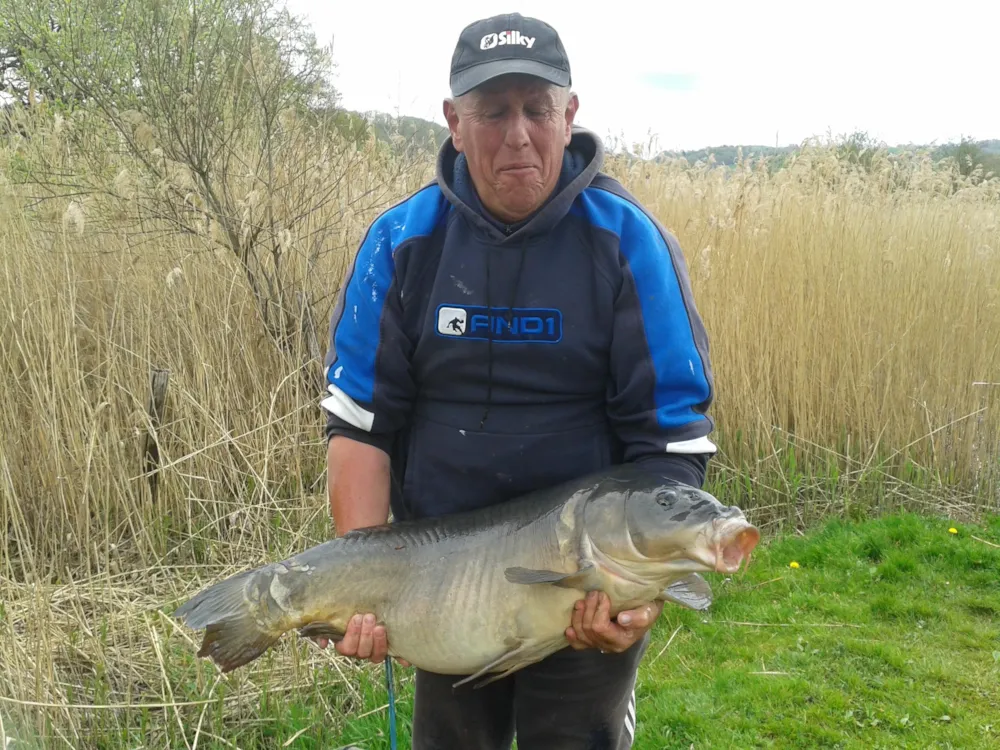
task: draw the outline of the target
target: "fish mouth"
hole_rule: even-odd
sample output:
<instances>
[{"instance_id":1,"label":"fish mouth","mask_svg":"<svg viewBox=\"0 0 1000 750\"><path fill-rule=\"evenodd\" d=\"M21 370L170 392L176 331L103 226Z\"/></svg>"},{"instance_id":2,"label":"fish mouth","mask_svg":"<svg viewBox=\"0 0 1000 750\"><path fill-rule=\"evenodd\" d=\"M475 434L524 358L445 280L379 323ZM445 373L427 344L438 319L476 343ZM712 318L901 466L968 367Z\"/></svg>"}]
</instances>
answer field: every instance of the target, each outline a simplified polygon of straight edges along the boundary
<instances>
[{"instance_id":1,"label":"fish mouth","mask_svg":"<svg viewBox=\"0 0 1000 750\"><path fill-rule=\"evenodd\" d=\"M721 573L733 573L738 571L745 561L748 566L752 552L760 540L760 531L745 521L736 521L725 525L717 534L714 546L715 559L714 570Z\"/></svg>"}]
</instances>

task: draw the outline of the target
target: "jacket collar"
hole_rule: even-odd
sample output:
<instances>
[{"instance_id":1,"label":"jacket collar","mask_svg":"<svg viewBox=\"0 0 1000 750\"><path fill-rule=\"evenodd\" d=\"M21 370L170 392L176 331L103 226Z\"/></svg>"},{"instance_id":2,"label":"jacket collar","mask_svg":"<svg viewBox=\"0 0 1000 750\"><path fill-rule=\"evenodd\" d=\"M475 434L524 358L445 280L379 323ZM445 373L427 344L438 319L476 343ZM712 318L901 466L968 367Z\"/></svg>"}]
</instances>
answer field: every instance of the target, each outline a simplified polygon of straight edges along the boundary
<instances>
[{"instance_id":1,"label":"jacket collar","mask_svg":"<svg viewBox=\"0 0 1000 750\"><path fill-rule=\"evenodd\" d=\"M603 165L604 151L603 143L593 132L574 125L570 143L565 151L559 180L552 194L539 210L529 218L513 225L506 225L492 217L481 203L472 183L464 155L456 151L450 135L437 153L436 178L441 190L457 211L467 218L471 225L494 242L523 241L529 237L542 234L559 222L568 212L573 202L592 181Z\"/></svg>"}]
</instances>

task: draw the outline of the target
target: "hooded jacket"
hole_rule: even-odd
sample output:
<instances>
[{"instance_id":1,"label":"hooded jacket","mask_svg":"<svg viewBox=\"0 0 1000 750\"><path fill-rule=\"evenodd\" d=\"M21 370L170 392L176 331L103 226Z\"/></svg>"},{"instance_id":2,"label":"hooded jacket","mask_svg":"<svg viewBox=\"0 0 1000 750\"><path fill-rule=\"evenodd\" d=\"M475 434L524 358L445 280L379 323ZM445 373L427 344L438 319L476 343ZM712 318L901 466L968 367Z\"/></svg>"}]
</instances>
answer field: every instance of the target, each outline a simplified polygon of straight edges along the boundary
<instances>
[{"instance_id":1,"label":"hooded jacket","mask_svg":"<svg viewBox=\"0 0 1000 750\"><path fill-rule=\"evenodd\" d=\"M498 222L483 208L472 185L465 159L448 139L439 151L435 180L378 216L368 229L350 267L331 317L329 346L325 360L327 436L343 435L378 447L390 454L393 478L391 508L394 519L434 516L481 507L623 462L640 462L686 483L701 487L711 453L713 382L706 334L693 300L686 265L677 241L620 183L601 172L603 143L591 132L575 126L556 189L536 214L514 226Z\"/></svg>"}]
</instances>

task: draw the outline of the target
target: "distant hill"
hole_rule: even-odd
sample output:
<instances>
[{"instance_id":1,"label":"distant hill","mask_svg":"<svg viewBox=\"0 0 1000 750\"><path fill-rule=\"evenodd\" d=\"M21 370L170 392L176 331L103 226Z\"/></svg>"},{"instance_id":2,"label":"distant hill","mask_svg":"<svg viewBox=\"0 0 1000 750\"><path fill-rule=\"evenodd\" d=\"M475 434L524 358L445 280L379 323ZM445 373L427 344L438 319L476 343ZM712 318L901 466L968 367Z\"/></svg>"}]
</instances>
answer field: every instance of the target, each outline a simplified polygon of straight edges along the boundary
<instances>
[{"instance_id":1,"label":"distant hill","mask_svg":"<svg viewBox=\"0 0 1000 750\"><path fill-rule=\"evenodd\" d=\"M892 146L869 139L866 134L854 134L840 145L841 150L858 152L863 148L882 148L892 155L908 151L927 151L936 162L950 157L963 160L966 154L974 161L983 165L986 170L1000 174L1000 139L975 140L965 139L958 143L934 144L903 144ZM673 151L664 151L654 156L654 161L683 158L692 164L707 160L711 155L717 164L731 166L736 163L741 149L744 159L770 157L778 168L788 156L801 150L797 144L780 147L753 145L724 145L695 150Z\"/></svg>"},{"instance_id":2,"label":"distant hill","mask_svg":"<svg viewBox=\"0 0 1000 750\"><path fill-rule=\"evenodd\" d=\"M991 155L1000 156L1000 139L986 139L988 140L970 141L978 148L981 153ZM961 144L946 144L937 148L939 150L948 151L956 148Z\"/></svg>"},{"instance_id":3,"label":"distant hill","mask_svg":"<svg viewBox=\"0 0 1000 750\"><path fill-rule=\"evenodd\" d=\"M426 149L437 150L449 136L449 129L436 123L416 117L408 116L395 117L382 112L362 112L357 114L374 125L377 137L390 142L394 136L401 136L407 144Z\"/></svg>"},{"instance_id":4,"label":"distant hill","mask_svg":"<svg viewBox=\"0 0 1000 750\"><path fill-rule=\"evenodd\" d=\"M693 164L702 161L707 161L710 156L714 157L715 163L730 166L735 164L741 150L744 159L767 157L785 157L797 151L799 146L789 146L779 147L756 145L724 145L716 147L709 147L695 150L669 151L660 152L653 161L682 158Z\"/></svg>"},{"instance_id":5,"label":"distant hill","mask_svg":"<svg viewBox=\"0 0 1000 750\"><path fill-rule=\"evenodd\" d=\"M435 122L412 116L397 117L383 112L357 112L340 110L336 117L353 128L374 127L376 138L399 148L416 147L426 150L436 151L449 135L448 129ZM968 169L963 163L970 157L975 163L981 163L986 170L1000 174L1000 139L974 140L967 138L958 143L934 144L900 144L892 146L869 138L866 133L856 133L846 139L840 149L857 153L865 149L882 148L891 153L900 153L904 151L928 151L936 162L951 157L959 160L963 173ZM735 164L741 151L744 159L770 158L772 169L780 169L788 157L801 149L800 145L773 146L728 144L691 150L665 150L653 157L653 162L682 158L692 164L708 161L710 155L718 165L731 166Z\"/></svg>"},{"instance_id":6,"label":"distant hill","mask_svg":"<svg viewBox=\"0 0 1000 750\"><path fill-rule=\"evenodd\" d=\"M316 116L332 125L349 139L367 139L373 130L376 139L391 146L395 150L413 148L436 151L449 135L448 129L434 122L411 116L396 117L383 112L362 112L337 108L318 108L313 111Z\"/></svg>"}]
</instances>

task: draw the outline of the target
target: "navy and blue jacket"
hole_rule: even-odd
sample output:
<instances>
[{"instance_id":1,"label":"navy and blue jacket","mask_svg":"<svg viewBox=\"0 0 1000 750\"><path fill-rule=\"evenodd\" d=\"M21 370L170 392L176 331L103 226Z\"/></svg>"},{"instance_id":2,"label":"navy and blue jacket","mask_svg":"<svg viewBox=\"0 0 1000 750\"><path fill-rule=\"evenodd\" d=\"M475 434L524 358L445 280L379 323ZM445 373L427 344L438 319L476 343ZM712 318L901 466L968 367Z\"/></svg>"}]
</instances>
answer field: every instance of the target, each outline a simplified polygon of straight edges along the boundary
<instances>
[{"instance_id":1,"label":"navy and blue jacket","mask_svg":"<svg viewBox=\"0 0 1000 750\"><path fill-rule=\"evenodd\" d=\"M485 211L473 188L465 160L448 139L438 154L436 179L379 216L369 228L352 263L332 315L325 368L328 393L321 404L328 414L327 436L342 435L377 446L390 454L395 482L390 504L394 519L434 516L483 506L623 462L641 462L691 485L701 486L711 453L713 382L706 334L692 297L685 261L676 239L615 180L600 172L605 150L596 135L577 127L565 154L560 180L552 196L532 217L516 225L500 224Z\"/></svg>"}]
</instances>

